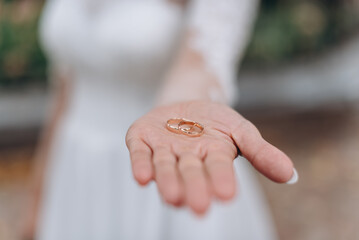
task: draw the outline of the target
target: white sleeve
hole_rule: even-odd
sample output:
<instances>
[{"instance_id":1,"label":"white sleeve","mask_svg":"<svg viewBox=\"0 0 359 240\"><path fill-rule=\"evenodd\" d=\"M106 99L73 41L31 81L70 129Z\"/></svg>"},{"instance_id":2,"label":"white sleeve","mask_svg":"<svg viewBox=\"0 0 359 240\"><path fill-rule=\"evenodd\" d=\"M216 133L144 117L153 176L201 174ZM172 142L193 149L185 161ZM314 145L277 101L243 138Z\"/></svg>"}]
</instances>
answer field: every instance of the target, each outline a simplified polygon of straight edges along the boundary
<instances>
[{"instance_id":1,"label":"white sleeve","mask_svg":"<svg viewBox=\"0 0 359 240\"><path fill-rule=\"evenodd\" d=\"M192 0L190 4L188 24L189 30L194 35L189 45L202 55L208 70L217 77L219 82L222 87L228 102L233 103L236 98L235 85L236 72L237 64L243 54L252 29L252 25L256 15L258 0Z\"/></svg>"}]
</instances>

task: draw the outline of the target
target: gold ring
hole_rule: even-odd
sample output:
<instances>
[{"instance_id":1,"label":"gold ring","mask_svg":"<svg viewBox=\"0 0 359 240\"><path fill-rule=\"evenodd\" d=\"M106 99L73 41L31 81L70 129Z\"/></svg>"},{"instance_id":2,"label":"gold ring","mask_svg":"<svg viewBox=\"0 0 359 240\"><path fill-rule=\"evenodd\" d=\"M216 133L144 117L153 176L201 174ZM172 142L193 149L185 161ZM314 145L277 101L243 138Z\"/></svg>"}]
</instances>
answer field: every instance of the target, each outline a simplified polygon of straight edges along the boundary
<instances>
[{"instance_id":1,"label":"gold ring","mask_svg":"<svg viewBox=\"0 0 359 240\"><path fill-rule=\"evenodd\" d=\"M201 124L200 123L189 120L185 120L185 119L178 124L179 131L180 129L183 133L184 134L193 137L197 137L202 135L204 130L204 126Z\"/></svg>"},{"instance_id":2,"label":"gold ring","mask_svg":"<svg viewBox=\"0 0 359 240\"><path fill-rule=\"evenodd\" d=\"M182 134L193 137L197 137L202 135L204 130L204 126L201 124L197 122L190 120L182 118L172 118L167 121L167 125L166 126L169 131L179 134Z\"/></svg>"},{"instance_id":3,"label":"gold ring","mask_svg":"<svg viewBox=\"0 0 359 240\"><path fill-rule=\"evenodd\" d=\"M179 123L184 120L181 118L172 118L167 121L167 125L166 126L169 131L176 133L181 133L181 130L179 128Z\"/></svg>"}]
</instances>

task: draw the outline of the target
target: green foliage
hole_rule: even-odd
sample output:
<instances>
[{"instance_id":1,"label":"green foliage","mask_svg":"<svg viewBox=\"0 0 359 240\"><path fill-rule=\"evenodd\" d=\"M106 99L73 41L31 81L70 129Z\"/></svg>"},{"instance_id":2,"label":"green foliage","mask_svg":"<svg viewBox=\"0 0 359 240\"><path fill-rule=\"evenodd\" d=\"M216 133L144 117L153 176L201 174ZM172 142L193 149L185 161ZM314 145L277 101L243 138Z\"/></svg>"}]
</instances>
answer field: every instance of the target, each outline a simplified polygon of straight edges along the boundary
<instances>
[{"instance_id":1,"label":"green foliage","mask_svg":"<svg viewBox=\"0 0 359 240\"><path fill-rule=\"evenodd\" d=\"M256 22L252 40L247 50L244 65L264 65L279 64L298 57L319 53L338 43L357 30L359 26L359 5L356 0L262 0L261 9ZM38 0L27 1L23 0L0 0L0 87L21 87L29 84L46 82L46 60L39 46L37 33L38 17L41 9L42 1Z\"/></svg>"},{"instance_id":2,"label":"green foliage","mask_svg":"<svg viewBox=\"0 0 359 240\"><path fill-rule=\"evenodd\" d=\"M244 61L244 65L268 65L282 63L294 58L308 55L317 54L326 50L346 38L354 32L359 29L359 5L356 1L326 0L263 0L261 10L255 25L255 30Z\"/></svg>"},{"instance_id":3,"label":"green foliage","mask_svg":"<svg viewBox=\"0 0 359 240\"><path fill-rule=\"evenodd\" d=\"M17 87L38 82L44 82L46 78L46 61L44 55L39 47L37 35L38 17L40 8L35 8L28 10L29 6L26 5L20 6L18 1L7 1L0 4L1 9L0 16L0 87Z\"/></svg>"}]
</instances>

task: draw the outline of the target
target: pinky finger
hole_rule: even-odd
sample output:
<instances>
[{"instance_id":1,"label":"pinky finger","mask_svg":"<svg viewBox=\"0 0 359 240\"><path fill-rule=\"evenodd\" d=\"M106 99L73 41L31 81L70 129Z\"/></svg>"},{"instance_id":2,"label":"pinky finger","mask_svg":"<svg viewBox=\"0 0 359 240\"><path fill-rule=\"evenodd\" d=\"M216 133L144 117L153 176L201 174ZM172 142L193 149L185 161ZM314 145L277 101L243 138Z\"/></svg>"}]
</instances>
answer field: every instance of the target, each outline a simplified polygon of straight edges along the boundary
<instances>
[{"instance_id":1,"label":"pinky finger","mask_svg":"<svg viewBox=\"0 0 359 240\"><path fill-rule=\"evenodd\" d=\"M146 143L139 139L133 139L127 141L127 146L129 150L131 159L132 169L134 177L138 183L142 185L146 185L149 181L153 179L154 172L152 162L151 160L152 156L152 151L151 149Z\"/></svg>"}]
</instances>

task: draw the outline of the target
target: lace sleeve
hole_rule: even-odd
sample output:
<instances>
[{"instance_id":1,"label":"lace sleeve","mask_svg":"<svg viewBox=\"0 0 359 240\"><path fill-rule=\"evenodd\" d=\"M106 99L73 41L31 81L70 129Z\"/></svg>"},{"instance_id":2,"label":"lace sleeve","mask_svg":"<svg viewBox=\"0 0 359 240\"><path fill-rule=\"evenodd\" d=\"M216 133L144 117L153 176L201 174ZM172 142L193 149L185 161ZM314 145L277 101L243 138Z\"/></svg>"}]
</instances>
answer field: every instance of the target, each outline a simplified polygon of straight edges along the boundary
<instances>
[{"instance_id":1,"label":"lace sleeve","mask_svg":"<svg viewBox=\"0 0 359 240\"><path fill-rule=\"evenodd\" d=\"M242 56L249 36L256 13L258 2L257 0L191 0L190 5L188 23L189 31L194 34L191 39L190 46L202 55L209 71L216 76L229 103L233 103L236 98L235 87L235 78L237 62ZM219 90L215 90L210 93L212 99L216 99Z\"/></svg>"}]
</instances>

